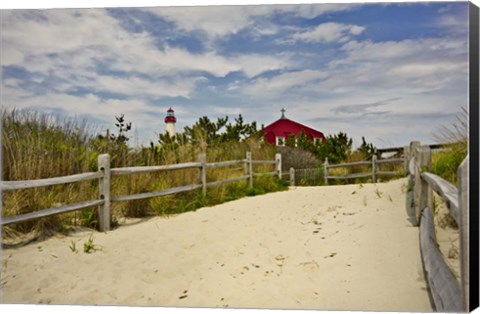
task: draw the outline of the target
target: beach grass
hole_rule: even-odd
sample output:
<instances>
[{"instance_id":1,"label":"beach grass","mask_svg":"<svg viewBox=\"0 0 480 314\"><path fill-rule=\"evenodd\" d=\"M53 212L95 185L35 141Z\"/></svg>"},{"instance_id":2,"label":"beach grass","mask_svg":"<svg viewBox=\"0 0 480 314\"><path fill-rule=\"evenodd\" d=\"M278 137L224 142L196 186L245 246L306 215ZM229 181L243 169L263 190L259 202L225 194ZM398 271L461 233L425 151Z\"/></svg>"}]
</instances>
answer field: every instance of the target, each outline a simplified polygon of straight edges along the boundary
<instances>
[{"instance_id":1,"label":"beach grass","mask_svg":"<svg viewBox=\"0 0 480 314\"><path fill-rule=\"evenodd\" d=\"M197 161L200 153L206 153L208 162L244 159L247 151L251 151L254 159L263 160L273 160L276 152L275 147L249 140L208 146L204 144L181 142L168 145L132 148L123 143L110 140L95 125L72 118L64 118L51 114L28 110L3 109L1 113L2 125L2 180L7 181L30 180L70 175L98 170L97 159L100 154L108 153L111 157L111 167L162 165ZM254 190L248 187L247 181L227 184L209 189L205 198L199 190L141 200L117 202L112 203L112 223L115 227L119 217L143 217L151 215L171 215L240 198L249 195L255 195L285 189L285 185L277 179L261 177L254 179ZM3 217L7 217L59 206L98 198L98 180L93 180L55 186L6 191L2 194ZM112 177L111 186L112 195L124 195L156 191L199 182L199 172L196 168L183 170L167 171ZM95 229L98 225L98 215L95 207L71 213L63 214L5 226L2 239L26 233L38 237L69 230L69 226L82 226ZM245 175L244 166L240 164L236 166L207 170L207 177L209 182ZM254 172L270 172L274 170L272 165L267 167L254 164Z\"/></svg>"}]
</instances>

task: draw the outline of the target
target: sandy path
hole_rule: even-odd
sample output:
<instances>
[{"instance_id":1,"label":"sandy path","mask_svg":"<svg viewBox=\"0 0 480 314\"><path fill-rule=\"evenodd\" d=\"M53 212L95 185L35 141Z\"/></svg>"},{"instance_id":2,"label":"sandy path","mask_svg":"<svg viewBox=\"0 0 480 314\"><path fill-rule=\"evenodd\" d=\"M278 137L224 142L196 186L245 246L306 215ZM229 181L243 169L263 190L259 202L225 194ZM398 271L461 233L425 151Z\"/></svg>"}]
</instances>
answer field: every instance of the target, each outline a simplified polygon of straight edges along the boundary
<instances>
[{"instance_id":1,"label":"sandy path","mask_svg":"<svg viewBox=\"0 0 480 314\"><path fill-rule=\"evenodd\" d=\"M140 223L122 227L107 233L93 233L94 244L103 249L87 255L81 250L91 233L78 233L72 236L47 240L16 249L4 249L2 263L3 303L90 304L254 308L364 310L387 311L432 311L423 276L419 251L418 230L409 224L404 207L405 195L402 191L403 179L389 183L341 186L294 188L289 191L248 198L168 218L153 218ZM73 253L69 247L73 240L81 252Z\"/></svg>"}]
</instances>

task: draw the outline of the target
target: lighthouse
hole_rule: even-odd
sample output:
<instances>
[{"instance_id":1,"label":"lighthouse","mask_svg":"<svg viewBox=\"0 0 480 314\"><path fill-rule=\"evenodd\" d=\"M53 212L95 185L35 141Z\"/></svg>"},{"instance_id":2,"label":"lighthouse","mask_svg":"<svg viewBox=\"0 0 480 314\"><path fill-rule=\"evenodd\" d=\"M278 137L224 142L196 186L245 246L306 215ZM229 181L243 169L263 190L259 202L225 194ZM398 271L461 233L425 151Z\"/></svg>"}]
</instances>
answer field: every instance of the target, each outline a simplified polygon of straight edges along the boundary
<instances>
[{"instance_id":1,"label":"lighthouse","mask_svg":"<svg viewBox=\"0 0 480 314\"><path fill-rule=\"evenodd\" d=\"M168 133L170 137L174 137L175 135L175 128L176 118L174 114L174 110L170 107L167 111L167 116L165 117L166 131Z\"/></svg>"}]
</instances>

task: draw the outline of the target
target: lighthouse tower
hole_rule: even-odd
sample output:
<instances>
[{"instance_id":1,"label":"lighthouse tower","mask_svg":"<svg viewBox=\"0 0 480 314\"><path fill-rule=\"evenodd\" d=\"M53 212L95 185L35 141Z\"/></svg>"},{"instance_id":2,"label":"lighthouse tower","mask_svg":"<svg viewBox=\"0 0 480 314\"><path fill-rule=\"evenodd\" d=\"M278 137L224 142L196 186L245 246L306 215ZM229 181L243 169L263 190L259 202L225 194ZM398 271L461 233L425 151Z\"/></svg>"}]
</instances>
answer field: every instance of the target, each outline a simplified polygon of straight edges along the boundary
<instances>
[{"instance_id":1,"label":"lighthouse tower","mask_svg":"<svg viewBox=\"0 0 480 314\"><path fill-rule=\"evenodd\" d=\"M167 111L167 116L165 117L166 131L168 133L170 137L174 137L175 135L175 128L176 118L174 114L174 110L170 107Z\"/></svg>"}]
</instances>

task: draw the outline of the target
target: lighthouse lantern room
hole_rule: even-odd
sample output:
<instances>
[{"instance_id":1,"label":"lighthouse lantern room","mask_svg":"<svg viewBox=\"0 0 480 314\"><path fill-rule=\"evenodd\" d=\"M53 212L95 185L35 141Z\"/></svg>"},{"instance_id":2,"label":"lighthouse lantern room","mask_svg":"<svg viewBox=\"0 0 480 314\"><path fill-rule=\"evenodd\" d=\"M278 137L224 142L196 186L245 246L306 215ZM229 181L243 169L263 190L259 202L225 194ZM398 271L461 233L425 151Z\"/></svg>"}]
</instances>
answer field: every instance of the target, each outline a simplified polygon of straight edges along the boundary
<instances>
[{"instance_id":1,"label":"lighthouse lantern room","mask_svg":"<svg viewBox=\"0 0 480 314\"><path fill-rule=\"evenodd\" d=\"M170 136L170 137L174 137L175 135L175 128L176 118L174 112L174 110L170 107L167 111L167 116L165 117L166 131Z\"/></svg>"}]
</instances>

